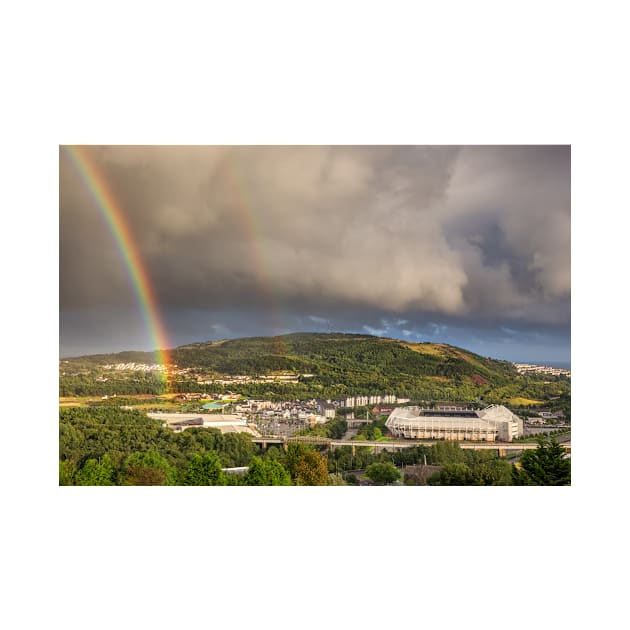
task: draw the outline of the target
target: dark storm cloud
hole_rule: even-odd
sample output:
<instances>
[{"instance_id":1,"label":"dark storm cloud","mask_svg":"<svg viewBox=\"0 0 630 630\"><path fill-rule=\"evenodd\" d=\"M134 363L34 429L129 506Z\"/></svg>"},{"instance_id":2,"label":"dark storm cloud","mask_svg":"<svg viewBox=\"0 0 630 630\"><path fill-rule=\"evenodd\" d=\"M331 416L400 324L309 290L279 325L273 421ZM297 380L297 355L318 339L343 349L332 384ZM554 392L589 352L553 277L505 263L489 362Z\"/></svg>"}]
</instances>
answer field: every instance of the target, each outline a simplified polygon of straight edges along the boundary
<instances>
[{"instance_id":1,"label":"dark storm cloud","mask_svg":"<svg viewBox=\"0 0 630 630\"><path fill-rule=\"evenodd\" d=\"M350 321L383 331L382 321L424 321L448 318L472 326L507 325L519 330L543 326L568 329L570 318L570 148L562 147L313 147L94 147L89 150L126 215L164 312L193 311L198 326L226 326L203 313L220 312L263 314L278 327L307 322L309 316L330 321L333 328ZM134 297L117 248L94 204L62 150L60 184L61 308L77 311L90 307L133 308Z\"/></svg>"}]
</instances>

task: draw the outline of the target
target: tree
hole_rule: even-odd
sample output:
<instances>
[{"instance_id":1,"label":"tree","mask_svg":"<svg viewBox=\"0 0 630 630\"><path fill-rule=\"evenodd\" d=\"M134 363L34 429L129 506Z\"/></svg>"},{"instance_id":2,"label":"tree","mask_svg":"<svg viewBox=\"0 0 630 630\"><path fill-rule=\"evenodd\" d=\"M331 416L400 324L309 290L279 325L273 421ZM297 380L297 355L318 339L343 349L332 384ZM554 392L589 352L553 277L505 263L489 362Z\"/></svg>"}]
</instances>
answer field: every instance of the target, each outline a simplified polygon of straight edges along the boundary
<instances>
[{"instance_id":1,"label":"tree","mask_svg":"<svg viewBox=\"0 0 630 630\"><path fill-rule=\"evenodd\" d=\"M341 474L333 473L328 475L328 485L335 486L343 486L348 485Z\"/></svg>"},{"instance_id":2,"label":"tree","mask_svg":"<svg viewBox=\"0 0 630 630\"><path fill-rule=\"evenodd\" d=\"M327 458L312 449L307 449L303 444L289 444L286 459L287 463L287 467L292 478L297 485L327 485L328 477L328 469Z\"/></svg>"},{"instance_id":3,"label":"tree","mask_svg":"<svg viewBox=\"0 0 630 630\"><path fill-rule=\"evenodd\" d=\"M473 469L473 473L480 485L513 485L512 472L512 467L510 463L504 460L497 458L480 464Z\"/></svg>"},{"instance_id":4,"label":"tree","mask_svg":"<svg viewBox=\"0 0 630 630\"><path fill-rule=\"evenodd\" d=\"M384 463L374 463L368 466L366 470L365 475L374 482L380 485L383 484L390 484L399 479L401 475L398 469L391 463L386 462Z\"/></svg>"},{"instance_id":5,"label":"tree","mask_svg":"<svg viewBox=\"0 0 630 630\"><path fill-rule=\"evenodd\" d=\"M166 475L164 471L154 467L130 464L126 468L123 477L123 481L122 485L145 486L159 486L168 485L166 482Z\"/></svg>"},{"instance_id":6,"label":"tree","mask_svg":"<svg viewBox=\"0 0 630 630\"><path fill-rule=\"evenodd\" d=\"M291 485L291 478L289 473L283 465L279 461L272 459L263 459L259 457L253 457L249 465L249 469L245 478L245 485L270 486L286 486Z\"/></svg>"},{"instance_id":7,"label":"tree","mask_svg":"<svg viewBox=\"0 0 630 630\"><path fill-rule=\"evenodd\" d=\"M228 433L220 436L216 449L222 462L225 467L235 467L248 465L249 461L256 451L256 447L252 442L250 436L244 433ZM200 431L204 431L208 429L200 429Z\"/></svg>"},{"instance_id":8,"label":"tree","mask_svg":"<svg viewBox=\"0 0 630 630\"><path fill-rule=\"evenodd\" d=\"M116 470L109 457L106 455L99 461L95 459L88 459L81 468L75 475L75 481L76 485L87 486L108 486L115 485L116 477Z\"/></svg>"},{"instance_id":9,"label":"tree","mask_svg":"<svg viewBox=\"0 0 630 630\"><path fill-rule=\"evenodd\" d=\"M565 457L565 451L553 436L547 441L542 437L537 440L538 448L533 451L527 451L520 457L520 468L514 466L513 471L513 477L515 485L571 485L571 464L570 459Z\"/></svg>"},{"instance_id":10,"label":"tree","mask_svg":"<svg viewBox=\"0 0 630 630\"><path fill-rule=\"evenodd\" d=\"M76 467L72 460L59 460L59 485L64 486L73 485L73 481Z\"/></svg>"},{"instance_id":11,"label":"tree","mask_svg":"<svg viewBox=\"0 0 630 630\"><path fill-rule=\"evenodd\" d=\"M203 455L194 454L191 459L184 475L184 485L194 485L198 486L213 485L226 485L225 478L218 455L213 450Z\"/></svg>"},{"instance_id":12,"label":"tree","mask_svg":"<svg viewBox=\"0 0 630 630\"><path fill-rule=\"evenodd\" d=\"M469 467L473 477L472 485L512 485L512 467L510 463L504 460L498 458L496 452L469 450L465 450L465 463Z\"/></svg>"},{"instance_id":13,"label":"tree","mask_svg":"<svg viewBox=\"0 0 630 630\"><path fill-rule=\"evenodd\" d=\"M127 458L123 469L123 485L176 485L176 474L165 458L156 451L146 451L144 452L134 453Z\"/></svg>"},{"instance_id":14,"label":"tree","mask_svg":"<svg viewBox=\"0 0 630 630\"><path fill-rule=\"evenodd\" d=\"M284 461L293 481L296 477L296 467L303 454L307 451L306 446L300 443L289 443L284 456Z\"/></svg>"},{"instance_id":15,"label":"tree","mask_svg":"<svg viewBox=\"0 0 630 630\"><path fill-rule=\"evenodd\" d=\"M445 464L442 469L429 477L427 481L428 485L453 486L459 486L478 485L472 471L469 466L463 463L453 463Z\"/></svg>"},{"instance_id":16,"label":"tree","mask_svg":"<svg viewBox=\"0 0 630 630\"><path fill-rule=\"evenodd\" d=\"M465 454L457 442L451 442L442 440L438 440L431 446L430 455L430 459L431 463L439 465L443 464L462 463L465 461Z\"/></svg>"}]
</instances>

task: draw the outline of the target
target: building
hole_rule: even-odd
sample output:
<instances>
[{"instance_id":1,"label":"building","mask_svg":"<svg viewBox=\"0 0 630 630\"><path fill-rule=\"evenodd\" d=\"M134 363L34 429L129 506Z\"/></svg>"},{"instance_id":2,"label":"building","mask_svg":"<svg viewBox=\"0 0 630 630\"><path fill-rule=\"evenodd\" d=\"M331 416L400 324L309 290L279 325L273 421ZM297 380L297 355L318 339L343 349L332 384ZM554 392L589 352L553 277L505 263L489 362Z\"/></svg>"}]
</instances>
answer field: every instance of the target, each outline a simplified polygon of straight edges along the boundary
<instances>
[{"instance_id":1,"label":"building","mask_svg":"<svg viewBox=\"0 0 630 630\"><path fill-rule=\"evenodd\" d=\"M544 425L546 422L544 418L538 417L528 417L527 419L527 423L533 425Z\"/></svg>"},{"instance_id":2,"label":"building","mask_svg":"<svg viewBox=\"0 0 630 630\"><path fill-rule=\"evenodd\" d=\"M555 376L565 375L563 376L571 377L571 371L566 369L522 363L515 363L513 364L519 373L527 375L532 373L541 374L547 374Z\"/></svg>"},{"instance_id":3,"label":"building","mask_svg":"<svg viewBox=\"0 0 630 630\"><path fill-rule=\"evenodd\" d=\"M351 408L384 403L395 404L397 400L396 396L388 394L387 395L373 394L368 396L349 396L344 399L340 400L341 406ZM402 399L397 402L408 402L410 399Z\"/></svg>"},{"instance_id":4,"label":"building","mask_svg":"<svg viewBox=\"0 0 630 630\"><path fill-rule=\"evenodd\" d=\"M443 402L439 402L435 404L435 410L446 411L468 411L468 404L464 403Z\"/></svg>"},{"instance_id":5,"label":"building","mask_svg":"<svg viewBox=\"0 0 630 630\"><path fill-rule=\"evenodd\" d=\"M324 416L329 419L334 419L336 414L336 408L334 404L329 400L321 400L317 402L317 408L318 412Z\"/></svg>"},{"instance_id":6,"label":"building","mask_svg":"<svg viewBox=\"0 0 630 630\"><path fill-rule=\"evenodd\" d=\"M241 432L253 435L258 435L247 423L246 419L237 415L227 414L191 414L169 413L148 413L149 417L162 421L165 427L172 429L175 432L181 432L187 428L194 427L214 428L219 429L222 433Z\"/></svg>"},{"instance_id":7,"label":"building","mask_svg":"<svg viewBox=\"0 0 630 630\"><path fill-rule=\"evenodd\" d=\"M497 405L492 405L482 410L475 410L444 411L421 409L417 407L404 407L396 409L389 415L385 425L394 436L415 439L437 439L463 441L504 441L508 442L515 438L523 435L523 423L521 419L503 406Z\"/></svg>"},{"instance_id":8,"label":"building","mask_svg":"<svg viewBox=\"0 0 630 630\"><path fill-rule=\"evenodd\" d=\"M547 410L539 410L538 413L540 417L547 419L555 419L558 417L557 414Z\"/></svg>"},{"instance_id":9,"label":"building","mask_svg":"<svg viewBox=\"0 0 630 630\"><path fill-rule=\"evenodd\" d=\"M372 413L376 415L381 415L390 414L394 409L395 408L391 406L380 405L376 406L372 409Z\"/></svg>"}]
</instances>

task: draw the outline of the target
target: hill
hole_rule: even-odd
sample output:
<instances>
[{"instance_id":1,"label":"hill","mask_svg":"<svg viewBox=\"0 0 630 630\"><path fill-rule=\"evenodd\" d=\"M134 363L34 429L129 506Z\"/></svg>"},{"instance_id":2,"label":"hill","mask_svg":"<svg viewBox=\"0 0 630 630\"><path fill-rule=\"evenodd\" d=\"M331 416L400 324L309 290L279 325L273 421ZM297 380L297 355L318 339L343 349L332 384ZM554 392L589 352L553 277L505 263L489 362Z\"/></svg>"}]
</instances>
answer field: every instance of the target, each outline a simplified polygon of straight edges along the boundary
<instances>
[{"instance_id":1,"label":"hill","mask_svg":"<svg viewBox=\"0 0 630 630\"><path fill-rule=\"evenodd\" d=\"M331 333L294 333L275 337L261 337L227 340L220 342L192 344L178 348L172 353L173 360L180 367L203 367L223 374L271 374L275 372L313 373L319 377L332 376L339 377L350 374L386 377L396 374L414 376L461 377L477 373L483 378L498 380L515 377L516 372L511 363L484 358L471 352L445 344L404 342L394 339L363 335Z\"/></svg>"},{"instance_id":2,"label":"hill","mask_svg":"<svg viewBox=\"0 0 630 630\"><path fill-rule=\"evenodd\" d=\"M487 402L498 402L517 397L544 400L551 396L567 393L569 385L545 387L543 381L519 376L511 363L484 357L458 347L435 343L415 343L367 335L334 333L295 333L274 337L255 337L189 344L171 350L171 357L179 372L170 386L177 391L197 391L218 392L227 391L228 387L207 381L246 375L255 381L233 385L231 389L249 396L272 398L328 398L375 393L387 393L427 400L445 399L476 400L481 397ZM157 374L109 372L103 366L131 362L151 364L156 360L152 353L124 352L115 354L79 357L63 360L60 390L65 396L86 393L158 393L163 384ZM296 383L272 382L271 376L292 375Z\"/></svg>"}]
</instances>

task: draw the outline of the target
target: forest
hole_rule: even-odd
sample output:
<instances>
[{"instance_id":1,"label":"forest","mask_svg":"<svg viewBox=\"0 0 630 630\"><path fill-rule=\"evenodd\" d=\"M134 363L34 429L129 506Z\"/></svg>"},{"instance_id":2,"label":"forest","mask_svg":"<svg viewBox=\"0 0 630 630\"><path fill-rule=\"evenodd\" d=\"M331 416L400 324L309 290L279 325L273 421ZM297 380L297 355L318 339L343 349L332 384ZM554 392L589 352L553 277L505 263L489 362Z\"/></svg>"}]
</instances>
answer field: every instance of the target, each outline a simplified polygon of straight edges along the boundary
<instances>
[{"instance_id":1,"label":"forest","mask_svg":"<svg viewBox=\"0 0 630 630\"><path fill-rule=\"evenodd\" d=\"M330 452L321 452L314 447L291 443L286 450L273 446L264 451L245 433L226 433L210 428L191 428L177 434L138 411L105 407L60 409L59 442L59 485L66 485L325 485L349 485L358 483L357 471L362 470L376 483L392 482L400 476L397 468L424 463L442 468L426 480L429 485L570 485L570 460L564 459L561 446L551 444L523 454L521 467L516 467L492 452L480 452L461 449L457 443L437 442L431 446L421 445L393 452L374 453L369 447L342 446ZM362 429L362 438L377 439L382 429L382 421L375 421ZM323 427L327 436L337 436L344 427L344 420L333 420ZM244 475L227 474L222 468L245 467L249 468ZM413 477L404 482L413 485Z\"/></svg>"}]
</instances>

